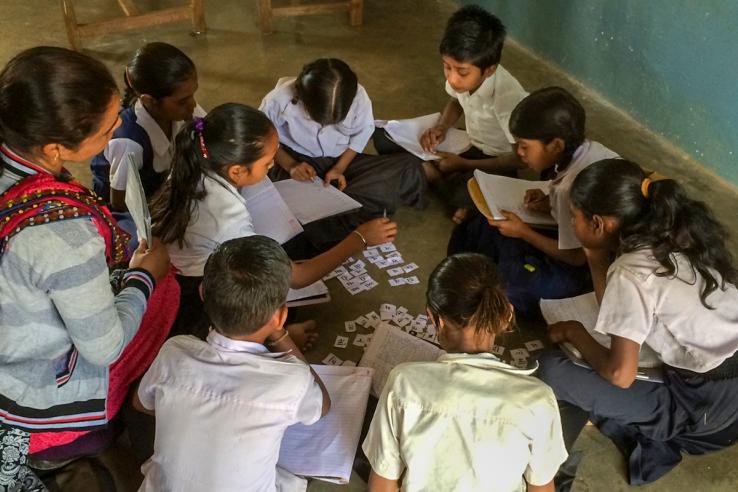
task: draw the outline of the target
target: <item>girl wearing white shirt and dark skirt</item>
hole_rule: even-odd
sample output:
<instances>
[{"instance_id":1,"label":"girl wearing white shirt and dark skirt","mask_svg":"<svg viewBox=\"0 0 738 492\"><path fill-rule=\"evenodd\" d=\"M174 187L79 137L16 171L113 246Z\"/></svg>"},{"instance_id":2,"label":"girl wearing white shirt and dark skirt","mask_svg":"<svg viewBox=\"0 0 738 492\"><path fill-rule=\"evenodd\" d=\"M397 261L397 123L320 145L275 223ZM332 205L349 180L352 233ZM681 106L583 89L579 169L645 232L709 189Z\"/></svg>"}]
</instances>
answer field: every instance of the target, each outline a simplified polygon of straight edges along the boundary
<instances>
[{"instance_id":1,"label":"girl wearing white shirt and dark skirt","mask_svg":"<svg viewBox=\"0 0 738 492\"><path fill-rule=\"evenodd\" d=\"M572 184L571 195L574 230L586 252L600 306L595 332L611 336L611 349L598 344L580 323L571 320L548 327L553 342L568 342L575 346L592 369L577 366L559 351L541 356L539 377L552 387L561 405L563 427L569 449L588 418L616 443L627 458L630 484L652 483L681 461L681 453L702 454L730 446L738 436L738 289L738 273L725 243L726 233L704 203L690 199L676 181L645 173L638 165L627 161L607 159L582 170ZM663 363L663 383L636 380L639 352L647 347L653 350Z\"/></svg>"},{"instance_id":2,"label":"girl wearing white shirt and dark skirt","mask_svg":"<svg viewBox=\"0 0 738 492\"><path fill-rule=\"evenodd\" d=\"M364 87L358 84L356 75L345 62L337 59L319 59L304 66L298 78L281 78L274 89L265 96L259 107L274 124L279 134L280 147L276 156L277 166L269 173L273 180L292 178L301 181L319 177L328 185L332 183L363 205L357 213L327 219L305 227L307 237L317 248L322 249L338 241L364 220L393 214L399 206L404 205L421 208L425 206L425 192L427 185L422 165L410 155L370 155L363 152L374 130L374 121L371 102Z\"/></svg>"},{"instance_id":3,"label":"girl wearing white shirt and dark skirt","mask_svg":"<svg viewBox=\"0 0 738 492\"><path fill-rule=\"evenodd\" d=\"M273 165L279 143L276 130L268 118L257 109L234 103L227 103L215 108L204 118L198 118L186 124L177 136L171 174L151 203L153 231L167 245L172 264L177 270L181 291L180 309L172 334L194 334L204 339L208 334L209 321L203 310L199 289L207 259L218 246L227 240L255 234L253 223L239 188L260 182ZM291 287L299 288L312 284L340 265L350 256L369 246L393 241L397 231L396 225L387 218L378 218L362 224L350 232L329 251L293 266ZM314 337L291 332L298 345L304 345Z\"/></svg>"}]
</instances>

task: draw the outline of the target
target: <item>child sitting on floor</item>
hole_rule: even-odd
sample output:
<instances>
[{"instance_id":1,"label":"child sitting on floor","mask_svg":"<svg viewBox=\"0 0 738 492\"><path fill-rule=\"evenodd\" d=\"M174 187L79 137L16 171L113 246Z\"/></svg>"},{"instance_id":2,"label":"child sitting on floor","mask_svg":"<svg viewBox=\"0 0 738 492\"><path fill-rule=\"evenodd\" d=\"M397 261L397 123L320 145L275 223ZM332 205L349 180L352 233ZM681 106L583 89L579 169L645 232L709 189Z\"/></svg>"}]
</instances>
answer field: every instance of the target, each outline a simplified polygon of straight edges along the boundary
<instances>
[{"instance_id":1,"label":"child sitting on floor","mask_svg":"<svg viewBox=\"0 0 738 492\"><path fill-rule=\"evenodd\" d=\"M216 490L222 492L248 490L271 491L305 489L305 481L277 467L282 435L287 427L296 423L313 424L328 412L331 402L324 387L284 328L287 312L285 304L291 276L291 261L277 242L262 235L226 241L215 251L206 264L202 292L205 309L214 324L206 342L191 336L177 336L166 342L138 388L136 406L143 411L153 412L156 418L155 454L142 468L145 478L140 491L178 490L183 491Z\"/></svg>"},{"instance_id":2,"label":"child sitting on floor","mask_svg":"<svg viewBox=\"0 0 738 492\"><path fill-rule=\"evenodd\" d=\"M463 114L465 118L465 126L473 147L460 155L436 152L443 158L431 167L425 166L429 179L439 184L440 190L451 205L457 208L453 220L458 223L465 219L469 210L473 205L466 190L466 183L475 169L515 176L515 170L522 166L513 151L514 140L508 129L508 123L512 110L527 94L521 85L500 63L506 32L500 19L478 6L470 5L460 9L450 17L439 47L446 81L445 89L451 98L446 105L437 124L424 132L421 138L421 145L426 151L433 152L444 139L449 128L453 127ZM402 151L401 147L390 141L382 129L374 134L374 144L380 154Z\"/></svg>"},{"instance_id":3,"label":"child sitting on floor","mask_svg":"<svg viewBox=\"0 0 738 492\"><path fill-rule=\"evenodd\" d=\"M336 183L338 188L362 204L362 208L355 213L322 221L317 227L308 225L306 232L315 246L320 249L339 240L361 221L393 214L400 205L423 207L426 184L422 165L409 155L376 156L363 153L374 129L372 106L366 91L357 81L357 76L346 63L337 59L323 58L305 65L297 78L281 78L274 89L265 96L260 107L274 124L279 135L280 147L276 155L277 166L269 173L273 180L291 178L302 181L320 177L327 184Z\"/></svg>"},{"instance_id":4,"label":"child sitting on floor","mask_svg":"<svg viewBox=\"0 0 738 492\"><path fill-rule=\"evenodd\" d=\"M518 369L503 362L491 353L495 338L511 329L513 321L513 308L506 298L493 262L483 255L467 253L446 258L436 267L429 280L427 295L428 314L437 330L440 344L448 353L433 362L416 362L401 364L392 370L384 387L363 448L372 468L369 486L371 491L397 491L400 477L403 491L435 490L482 491L553 491L553 477L566 456L557 406L552 390L533 376L534 368Z\"/></svg>"}]
</instances>

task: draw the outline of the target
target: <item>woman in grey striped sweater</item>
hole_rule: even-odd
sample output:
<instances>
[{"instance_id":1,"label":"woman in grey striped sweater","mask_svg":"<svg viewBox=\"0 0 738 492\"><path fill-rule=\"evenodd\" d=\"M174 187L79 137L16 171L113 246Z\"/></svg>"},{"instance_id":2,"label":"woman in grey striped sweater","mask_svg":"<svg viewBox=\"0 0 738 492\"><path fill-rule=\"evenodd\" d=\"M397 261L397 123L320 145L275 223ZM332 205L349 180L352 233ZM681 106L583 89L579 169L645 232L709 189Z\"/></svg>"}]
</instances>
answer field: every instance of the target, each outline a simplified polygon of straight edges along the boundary
<instances>
[{"instance_id":1,"label":"woman in grey striped sweater","mask_svg":"<svg viewBox=\"0 0 738 492\"><path fill-rule=\"evenodd\" d=\"M167 333L140 333L139 327L156 280L165 277L169 263L165 248L155 245L150 250L138 249L131 258L121 291L114 295L108 279L108 267L126 260L124 246L126 238L97 196L75 181L63 167L64 161L83 161L103 149L119 122L119 92L106 67L90 57L61 48L40 47L24 51L9 62L0 76L0 442L12 445L21 452L3 452L3 459L13 458L23 465L23 452L40 453L63 444L72 444L92 430L104 428L127 391L127 385L145 370L147 355L154 356ZM24 467L3 462L2 471L13 470L15 477L0 476L0 483L7 485L22 478ZM127 358L125 354L135 348L136 353Z\"/></svg>"}]
</instances>

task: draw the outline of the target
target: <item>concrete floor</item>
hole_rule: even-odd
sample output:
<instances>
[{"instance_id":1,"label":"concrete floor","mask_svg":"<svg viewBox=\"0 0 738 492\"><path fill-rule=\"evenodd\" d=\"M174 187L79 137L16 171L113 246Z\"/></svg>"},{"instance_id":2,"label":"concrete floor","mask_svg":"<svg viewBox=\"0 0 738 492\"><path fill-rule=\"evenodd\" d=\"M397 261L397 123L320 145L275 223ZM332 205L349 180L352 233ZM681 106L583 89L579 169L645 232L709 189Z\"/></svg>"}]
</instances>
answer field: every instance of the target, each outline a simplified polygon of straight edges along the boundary
<instances>
[{"instance_id":1,"label":"concrete floor","mask_svg":"<svg viewBox=\"0 0 738 492\"><path fill-rule=\"evenodd\" d=\"M187 52L197 64L200 78L199 103L207 109L223 102L236 101L256 106L280 76L296 74L304 63L321 56L341 57L353 67L372 98L376 118L410 117L440 110L446 99L437 45L446 18L457 6L447 0L366 0L363 26L351 29L342 15L276 20L274 35L262 36L257 27L256 1L218 0L205 3L209 34L193 39L184 24L169 25L123 35L115 35L86 42L86 52L104 61L115 74L122 74L124 64L139 45L156 40L171 42ZM566 77L510 42L506 48L502 63L530 90L551 85L565 86L580 97L588 111L588 135L633 160L682 180L694 195L708 198L721 221L733 232L738 225L735 209L736 189L708 173L694 161ZM421 285L389 289L384 272L370 270L381 286L352 298L335 280L330 282L333 303L301 310L300 318L316 318L322 326L322 341L309 357L318 362L331 350L344 359L359 359L359 352L330 348L344 321L378 308L381 301L404 305L417 315L424 309L424 284L433 267L442 259L452 226L446 210L434 199L427 211L401 210L395 218L401 227L397 243L406 260L418 262ZM40 44L67 45L58 3L45 0L1 0L0 26L5 40L0 46L0 62L4 63L19 50ZM738 486L738 472L733 464L738 460L738 447L706 457L689 457L665 478L640 490L734 491ZM613 445L593 428L586 429L576 446L586 452L575 491L627 490L624 461ZM76 0L80 21L104 18L116 12L115 0ZM347 489L315 482L309 490L366 490L362 481L355 477ZM89 182L89 172L85 163L70 166L83 181ZM142 5L167 6L175 0L138 2ZM506 341L512 346L519 343L520 334Z\"/></svg>"}]
</instances>

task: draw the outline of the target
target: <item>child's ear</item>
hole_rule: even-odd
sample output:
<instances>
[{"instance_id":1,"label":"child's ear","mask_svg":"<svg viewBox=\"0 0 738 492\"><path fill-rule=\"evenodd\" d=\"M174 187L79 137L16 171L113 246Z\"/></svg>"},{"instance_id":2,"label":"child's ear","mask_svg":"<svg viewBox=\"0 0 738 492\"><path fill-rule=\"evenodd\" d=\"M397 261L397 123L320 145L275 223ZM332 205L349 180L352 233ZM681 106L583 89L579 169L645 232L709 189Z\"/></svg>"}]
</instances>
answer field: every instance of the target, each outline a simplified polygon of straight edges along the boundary
<instances>
[{"instance_id":1,"label":"child's ear","mask_svg":"<svg viewBox=\"0 0 738 492\"><path fill-rule=\"evenodd\" d=\"M547 144L546 145L548 151L553 154L562 154L566 147L565 141L561 137L556 137Z\"/></svg>"},{"instance_id":2,"label":"child's ear","mask_svg":"<svg viewBox=\"0 0 738 492\"><path fill-rule=\"evenodd\" d=\"M484 78L488 78L493 75L496 72L498 65L496 64L486 68L482 71L482 77Z\"/></svg>"},{"instance_id":3,"label":"child's ear","mask_svg":"<svg viewBox=\"0 0 738 492\"><path fill-rule=\"evenodd\" d=\"M240 165L233 165L228 168L227 173L229 180L233 183L237 183L243 181L244 177L248 177L251 173L250 169L246 166Z\"/></svg>"},{"instance_id":4,"label":"child's ear","mask_svg":"<svg viewBox=\"0 0 738 492\"><path fill-rule=\"evenodd\" d=\"M139 99L142 103L143 104L150 107L156 104L157 103L157 99L152 96L148 94L140 94Z\"/></svg>"}]
</instances>

